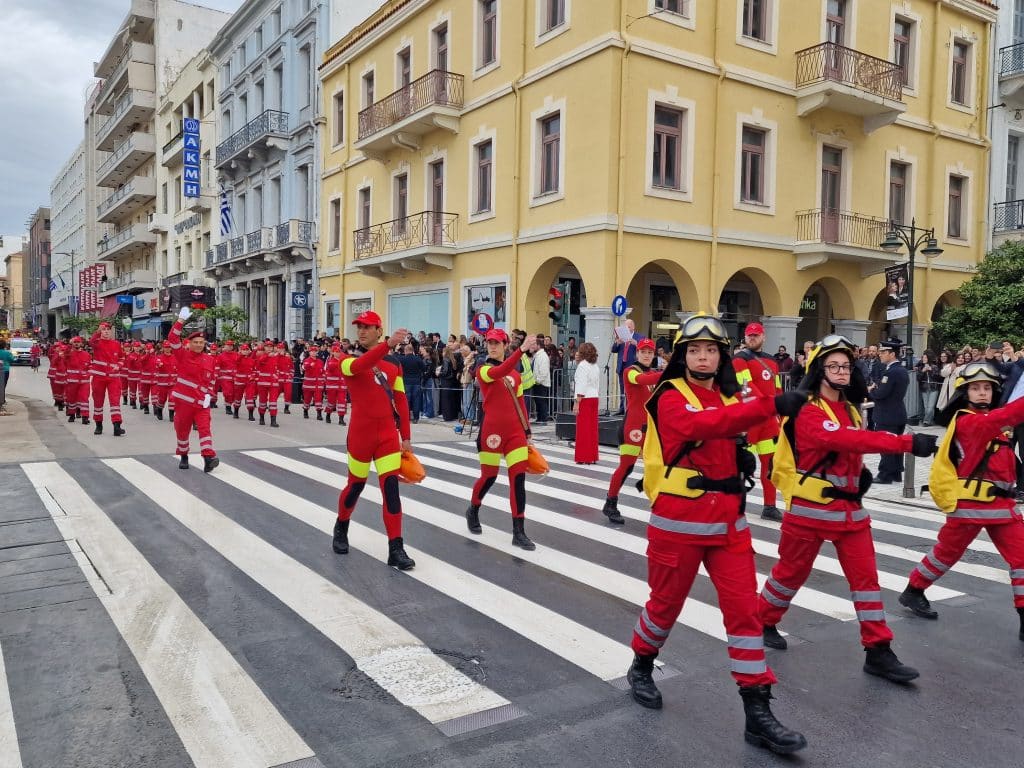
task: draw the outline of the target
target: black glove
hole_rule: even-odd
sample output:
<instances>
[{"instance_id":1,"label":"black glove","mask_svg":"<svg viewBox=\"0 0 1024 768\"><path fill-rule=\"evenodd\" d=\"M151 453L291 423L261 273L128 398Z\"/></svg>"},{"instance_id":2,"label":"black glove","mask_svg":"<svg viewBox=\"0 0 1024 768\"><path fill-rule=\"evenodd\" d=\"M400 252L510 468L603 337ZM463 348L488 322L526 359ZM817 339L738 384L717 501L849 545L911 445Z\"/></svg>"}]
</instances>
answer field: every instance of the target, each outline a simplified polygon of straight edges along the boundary
<instances>
[{"instance_id":1,"label":"black glove","mask_svg":"<svg viewBox=\"0 0 1024 768\"><path fill-rule=\"evenodd\" d=\"M937 452L937 437L933 435L921 433L915 433L912 437L912 448L911 452L914 456L924 458L930 457Z\"/></svg>"},{"instance_id":2,"label":"black glove","mask_svg":"<svg viewBox=\"0 0 1024 768\"><path fill-rule=\"evenodd\" d=\"M793 418L796 417L800 410L807 401L808 393L801 390L793 390L775 396L774 401L776 412L781 416Z\"/></svg>"},{"instance_id":3,"label":"black glove","mask_svg":"<svg viewBox=\"0 0 1024 768\"><path fill-rule=\"evenodd\" d=\"M737 459L737 466L739 474L746 478L757 476L757 460L754 454L744 446L737 445L736 453Z\"/></svg>"}]
</instances>

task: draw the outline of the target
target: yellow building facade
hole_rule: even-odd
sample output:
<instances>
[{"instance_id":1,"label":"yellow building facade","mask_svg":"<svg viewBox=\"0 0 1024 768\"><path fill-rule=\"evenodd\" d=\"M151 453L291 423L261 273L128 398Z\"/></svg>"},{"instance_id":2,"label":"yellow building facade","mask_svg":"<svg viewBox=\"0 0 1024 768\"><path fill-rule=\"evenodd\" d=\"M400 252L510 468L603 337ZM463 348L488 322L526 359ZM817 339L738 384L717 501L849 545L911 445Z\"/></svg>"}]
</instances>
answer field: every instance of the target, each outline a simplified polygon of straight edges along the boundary
<instances>
[{"instance_id":1,"label":"yellow building facade","mask_svg":"<svg viewBox=\"0 0 1024 768\"><path fill-rule=\"evenodd\" d=\"M929 259L918 253L914 297L915 344L935 313L958 300L957 290L984 254L988 144L985 127L995 6L975 0L651 0L392 0L327 51L320 69L325 120L319 262L325 314L344 336L353 315L371 306L392 326L468 334L473 313L486 311L499 323L544 333L556 331L547 314L551 285L569 283L570 334L610 343L612 297L625 295L640 333L669 336L681 317L696 310L721 311L735 337L751 319L764 321L770 344L793 345L838 329L861 343L904 330L906 320L887 324L884 268L907 260L880 249L891 220L933 228L943 254Z\"/></svg>"}]
</instances>

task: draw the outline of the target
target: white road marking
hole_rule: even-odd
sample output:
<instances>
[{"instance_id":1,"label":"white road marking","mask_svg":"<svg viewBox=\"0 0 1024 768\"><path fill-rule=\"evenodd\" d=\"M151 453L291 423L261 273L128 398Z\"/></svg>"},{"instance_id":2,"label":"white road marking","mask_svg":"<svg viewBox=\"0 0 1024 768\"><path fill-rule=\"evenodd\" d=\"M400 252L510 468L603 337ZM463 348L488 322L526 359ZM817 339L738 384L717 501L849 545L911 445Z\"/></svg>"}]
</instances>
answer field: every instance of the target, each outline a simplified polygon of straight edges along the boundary
<instances>
[{"instance_id":1,"label":"white road marking","mask_svg":"<svg viewBox=\"0 0 1024 768\"><path fill-rule=\"evenodd\" d=\"M0 646L0 768L23 768L19 747L17 734L3 656L2 646Z\"/></svg>"},{"instance_id":2,"label":"white road marking","mask_svg":"<svg viewBox=\"0 0 1024 768\"><path fill-rule=\"evenodd\" d=\"M400 702L434 724L508 705L508 701L448 664L403 627L276 548L154 470L131 458L104 462L302 618L351 656L358 668Z\"/></svg>"},{"instance_id":3,"label":"white road marking","mask_svg":"<svg viewBox=\"0 0 1024 768\"><path fill-rule=\"evenodd\" d=\"M112 590L112 596L99 598L139 665L191 758L198 768L266 768L310 757L314 754L232 656L117 527L58 463L35 463L21 466L66 539L77 538L83 543Z\"/></svg>"}]
</instances>

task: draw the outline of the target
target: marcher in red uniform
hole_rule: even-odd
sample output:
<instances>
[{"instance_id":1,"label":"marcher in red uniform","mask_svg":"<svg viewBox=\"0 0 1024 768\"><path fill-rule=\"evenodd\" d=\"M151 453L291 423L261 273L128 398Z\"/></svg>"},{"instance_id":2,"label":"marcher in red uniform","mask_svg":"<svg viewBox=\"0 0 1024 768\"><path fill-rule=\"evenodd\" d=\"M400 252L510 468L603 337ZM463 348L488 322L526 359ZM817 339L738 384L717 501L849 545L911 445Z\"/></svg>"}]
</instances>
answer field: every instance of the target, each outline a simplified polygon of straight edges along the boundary
<instances>
[{"instance_id":1,"label":"marcher in red uniform","mask_svg":"<svg viewBox=\"0 0 1024 768\"><path fill-rule=\"evenodd\" d=\"M42 348L36 340L30 348L30 365L33 373L37 373L40 366L40 362L42 355Z\"/></svg>"},{"instance_id":2,"label":"marcher in red uniform","mask_svg":"<svg viewBox=\"0 0 1024 768\"><path fill-rule=\"evenodd\" d=\"M745 327L745 348L732 359L739 385L762 397L773 397L783 391L777 363L773 357L762 352L765 337L763 324L754 321ZM782 516L776 505L776 489L770 479L772 460L779 431L779 419L773 414L763 422L752 427L747 434L748 447L760 459L760 480L763 493L762 518L781 522Z\"/></svg>"},{"instance_id":3,"label":"marcher in red uniform","mask_svg":"<svg viewBox=\"0 0 1024 768\"><path fill-rule=\"evenodd\" d=\"M519 347L506 358L509 337L503 329L490 329L485 336L487 359L478 369L476 375L482 399L483 419L477 438L481 474L474 484L470 504L466 511L467 524L471 533L479 534L483 532L479 520L479 511L484 497L496 480L503 457L508 471L510 503L513 526L512 544L527 550L535 550L536 546L525 532L526 491L525 486L528 446L532 439L523 392L522 377L517 369L522 355L531 349L536 342L535 335L527 336Z\"/></svg>"},{"instance_id":4,"label":"marcher in red uniform","mask_svg":"<svg viewBox=\"0 0 1024 768\"><path fill-rule=\"evenodd\" d=\"M255 366L257 381L257 388L259 424L265 425L265 416L269 408L271 419L270 426L275 428L279 426L277 422L277 401L279 397L277 351L272 344L267 344L263 356L257 355Z\"/></svg>"},{"instance_id":5,"label":"marcher in red uniform","mask_svg":"<svg viewBox=\"0 0 1024 768\"><path fill-rule=\"evenodd\" d=\"M146 343L140 359L139 401L142 412L149 415L152 401L152 393L156 370L155 348L152 343Z\"/></svg>"},{"instance_id":6,"label":"marcher in red uniform","mask_svg":"<svg viewBox=\"0 0 1024 768\"><path fill-rule=\"evenodd\" d=\"M68 400L68 423L74 422L76 417L80 417L83 425L87 425L89 421L90 380L89 373L91 362L91 355L85 348L84 338L75 335L71 341L72 348L67 357L67 389L71 393Z\"/></svg>"},{"instance_id":7,"label":"marcher in red uniform","mask_svg":"<svg viewBox=\"0 0 1024 768\"><path fill-rule=\"evenodd\" d=\"M912 452L926 457L935 451L935 436L920 434L896 435L862 429L858 408L867 396L866 384L857 366L853 343L841 336L831 335L817 344L809 357L804 383L810 387L810 401L791 424L786 424L786 438L795 458L795 479L774 475L788 504L781 529L778 560L762 591L758 606L766 646L782 650L788 645L776 626L807 579L823 542L832 541L849 584L865 650L864 672L904 684L920 676L917 670L902 664L890 647L893 635L887 624L879 583L869 514L860 505L872 477L863 465L863 454Z\"/></svg>"},{"instance_id":8,"label":"marcher in red uniform","mask_svg":"<svg viewBox=\"0 0 1024 768\"><path fill-rule=\"evenodd\" d=\"M924 595L924 590L942 576L960 560L969 544L984 530L1009 566L1013 601L1019 617L1019 639L1024 642L1024 527L1021 514L1015 509L1016 459L1009 440L1012 428L1024 422L1024 398L1020 398L1001 408L992 409L992 403L998 402L1002 381L999 371L988 361L979 361L967 364L956 379L955 392L949 403L938 415L937 422L953 431L951 451L957 478L962 481L955 507L940 530L936 544L911 574L907 588L900 596L900 602L919 616L935 620L938 615Z\"/></svg>"},{"instance_id":9,"label":"marcher in red uniform","mask_svg":"<svg viewBox=\"0 0 1024 768\"><path fill-rule=\"evenodd\" d=\"M54 404L59 411L63 411L65 406L66 368L65 351L66 347L63 343L58 341L51 346L48 352L48 356L50 363L47 376L50 383Z\"/></svg>"},{"instance_id":10,"label":"marcher in red uniform","mask_svg":"<svg viewBox=\"0 0 1024 768\"><path fill-rule=\"evenodd\" d=\"M331 424L331 415L336 412L339 395L343 397L341 387L343 378L341 371L342 348L339 342L331 345L329 357L324 364L324 388L326 400L326 422ZM344 423L344 416L340 420Z\"/></svg>"},{"instance_id":11,"label":"marcher in red uniform","mask_svg":"<svg viewBox=\"0 0 1024 768\"><path fill-rule=\"evenodd\" d=\"M233 339L226 339L217 360L218 385L224 396L225 414L231 416L235 398L235 387L234 383L239 354L235 349L235 345Z\"/></svg>"},{"instance_id":12,"label":"marcher in red uniform","mask_svg":"<svg viewBox=\"0 0 1024 768\"><path fill-rule=\"evenodd\" d=\"M254 421L255 399L255 360L250 345L243 343L239 349L239 354L236 364L234 380L234 390L233 415L235 419L239 418L240 409L244 400L248 413L249 421Z\"/></svg>"},{"instance_id":13,"label":"marcher in red uniform","mask_svg":"<svg viewBox=\"0 0 1024 768\"><path fill-rule=\"evenodd\" d=\"M121 363L119 375L121 382L121 399L122 405L127 405L128 399L128 372L126 366L127 358L132 349L130 341L126 340L122 344L121 353L122 365Z\"/></svg>"},{"instance_id":14,"label":"marcher in red uniform","mask_svg":"<svg viewBox=\"0 0 1024 768\"><path fill-rule=\"evenodd\" d=\"M775 412L796 413L805 398L793 392L740 404L735 395L740 391L728 356L729 340L721 320L701 313L687 320L676 337L671 358L656 389L645 406L649 416L646 439L644 488L653 505L647 533L650 597L635 625L632 646L636 655L627 675L635 701L648 708L661 708L663 699L652 679L654 663L680 613L701 564L705 566L718 595L727 634L732 675L738 685L746 716L745 740L779 753L792 753L807 746L804 736L781 725L770 710L771 685L778 681L766 661L757 613L757 586L752 539L742 507L747 475L754 473L753 457L736 443L736 436Z\"/></svg>"},{"instance_id":15,"label":"marcher in red uniform","mask_svg":"<svg viewBox=\"0 0 1024 768\"><path fill-rule=\"evenodd\" d=\"M127 372L128 382L127 394L132 409L137 409L138 391L141 375L141 363L143 346L141 342L135 341L132 346L132 350L130 354L126 355L124 366Z\"/></svg>"},{"instance_id":16,"label":"marcher in red uniform","mask_svg":"<svg viewBox=\"0 0 1024 768\"><path fill-rule=\"evenodd\" d=\"M221 380L218 373L220 350L219 346L213 342L209 342L206 346L206 351L212 358L214 362L215 377L214 380L214 390L212 394L211 405L211 409L217 409L219 394L221 391Z\"/></svg>"},{"instance_id":17,"label":"marcher in red uniform","mask_svg":"<svg viewBox=\"0 0 1024 768\"><path fill-rule=\"evenodd\" d=\"M324 379L324 365L317 355L315 346L307 347L306 356L302 363L303 379L302 389L303 393L303 415L304 419L309 419L309 410L311 406L315 407L317 420L323 420L323 406L322 402Z\"/></svg>"},{"instance_id":18,"label":"marcher in red uniform","mask_svg":"<svg viewBox=\"0 0 1024 768\"><path fill-rule=\"evenodd\" d=\"M644 338L636 343L636 362L623 369L622 380L626 402L626 410L619 437L619 465L611 477L605 503L602 511L612 524L623 525L625 520L618 511L617 502L622 485L632 471L644 445L644 436L647 424L647 414L644 407L651 394L652 388L660 379L661 371L651 369L656 353L656 346L653 340Z\"/></svg>"},{"instance_id":19,"label":"marcher in red uniform","mask_svg":"<svg viewBox=\"0 0 1024 768\"><path fill-rule=\"evenodd\" d=\"M338 514L332 546L336 554L348 553L347 533L351 516L368 477L371 461L376 469L383 499L383 520L389 543L388 565L403 570L413 569L415 562L405 553L402 532L402 515L398 476L402 450L411 450L409 410L400 366L392 360L385 360L389 348L383 337L381 318L374 311L366 311L354 320L362 353L359 357L345 355L341 361L341 372L348 380L353 399L358 405L347 439L348 465L348 482L339 495ZM394 331L392 338L403 343L410 333L401 328Z\"/></svg>"},{"instance_id":20,"label":"marcher in red uniform","mask_svg":"<svg viewBox=\"0 0 1024 768\"><path fill-rule=\"evenodd\" d=\"M210 415L210 407L216 382L214 358L204 352L206 342L204 334L198 331L189 335L183 345L181 338L183 324L191 315L190 307L182 307L168 337L177 365L176 378L170 397L174 405L174 425L177 442L176 454L180 456L179 468L187 470L191 431L194 427L198 430L200 450L204 460L204 472L210 472L220 463L213 446Z\"/></svg>"},{"instance_id":21,"label":"marcher in red uniform","mask_svg":"<svg viewBox=\"0 0 1024 768\"><path fill-rule=\"evenodd\" d=\"M289 415L292 395L294 372L294 359L290 353L287 346L284 342L277 343L278 388L279 392L283 394L283 412Z\"/></svg>"},{"instance_id":22,"label":"marcher in red uniform","mask_svg":"<svg viewBox=\"0 0 1024 768\"><path fill-rule=\"evenodd\" d=\"M177 375L177 361L170 343L165 340L161 346L161 351L157 358L157 382L154 393L154 412L158 420L163 420L163 410L168 405L170 393L176 381ZM173 423L174 415L173 402L167 416Z\"/></svg>"},{"instance_id":23,"label":"marcher in red uniform","mask_svg":"<svg viewBox=\"0 0 1024 768\"><path fill-rule=\"evenodd\" d=\"M121 344L116 340L113 326L108 322L101 322L97 330L90 339L93 355L90 368L93 417L95 424L94 434L102 434L103 424L104 398L109 402L110 414L114 429L114 437L125 434L122 424L121 404L121 384L120 369L123 363Z\"/></svg>"}]
</instances>

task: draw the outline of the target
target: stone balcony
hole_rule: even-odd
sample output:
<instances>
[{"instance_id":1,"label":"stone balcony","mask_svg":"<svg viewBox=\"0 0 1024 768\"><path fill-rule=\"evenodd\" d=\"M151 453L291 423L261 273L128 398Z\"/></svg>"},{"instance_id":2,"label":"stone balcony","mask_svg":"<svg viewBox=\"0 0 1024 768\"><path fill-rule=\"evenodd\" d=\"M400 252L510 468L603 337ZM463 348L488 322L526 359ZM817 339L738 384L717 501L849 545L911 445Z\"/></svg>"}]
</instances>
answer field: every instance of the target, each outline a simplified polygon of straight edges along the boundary
<instances>
[{"instance_id":1,"label":"stone balcony","mask_svg":"<svg viewBox=\"0 0 1024 768\"><path fill-rule=\"evenodd\" d=\"M104 297L117 294L136 293L153 290L160 287L160 281L156 272L151 270L133 270L114 277L110 277L100 283L98 290L99 296Z\"/></svg>"},{"instance_id":2,"label":"stone balcony","mask_svg":"<svg viewBox=\"0 0 1024 768\"><path fill-rule=\"evenodd\" d=\"M97 206L97 221L104 223L113 223L124 219L156 199L156 180L152 177L137 177L131 179Z\"/></svg>"},{"instance_id":3,"label":"stone balcony","mask_svg":"<svg viewBox=\"0 0 1024 768\"><path fill-rule=\"evenodd\" d=\"M217 145L215 166L220 170L230 171L237 168L245 169L251 161L267 160L271 150L287 151L288 144L289 117L287 113L271 110L266 110L228 138Z\"/></svg>"},{"instance_id":4,"label":"stone balcony","mask_svg":"<svg viewBox=\"0 0 1024 768\"><path fill-rule=\"evenodd\" d=\"M155 95L152 91L136 90L128 90L119 100L109 118L96 131L96 149L100 151L112 152L134 132L151 121L155 110Z\"/></svg>"},{"instance_id":5,"label":"stone balcony","mask_svg":"<svg viewBox=\"0 0 1024 768\"><path fill-rule=\"evenodd\" d=\"M132 255L140 254L152 249L157 241L156 234L148 231L146 225L140 224L134 224L114 234L105 237L97 242L97 257L103 260L110 261Z\"/></svg>"},{"instance_id":6,"label":"stone balcony","mask_svg":"<svg viewBox=\"0 0 1024 768\"><path fill-rule=\"evenodd\" d=\"M123 184L135 171L155 154L155 138L152 134L139 132L132 132L103 162L96 171L96 182L98 186L115 188Z\"/></svg>"},{"instance_id":7,"label":"stone balcony","mask_svg":"<svg viewBox=\"0 0 1024 768\"><path fill-rule=\"evenodd\" d=\"M267 268L268 264L284 264L286 259L294 263L300 260L312 260L315 249L315 228L312 222L292 219L274 226L261 228L246 234L237 236L216 245L205 252L204 269L214 271L218 276L239 271L256 271Z\"/></svg>"},{"instance_id":8,"label":"stone balcony","mask_svg":"<svg viewBox=\"0 0 1024 768\"><path fill-rule=\"evenodd\" d=\"M118 96L127 89L155 91L155 47L150 44L132 41L125 48L112 73L104 82L93 104L93 111L99 114L111 114L116 106Z\"/></svg>"}]
</instances>

